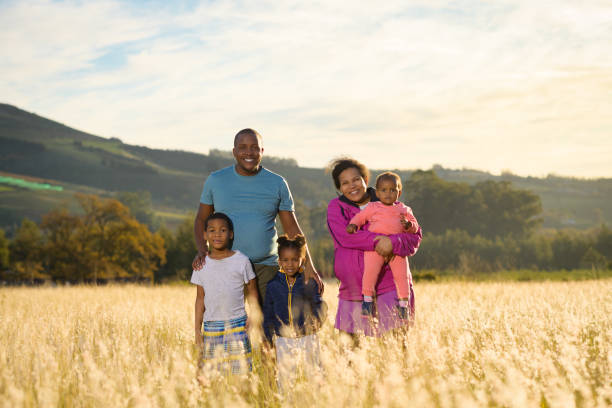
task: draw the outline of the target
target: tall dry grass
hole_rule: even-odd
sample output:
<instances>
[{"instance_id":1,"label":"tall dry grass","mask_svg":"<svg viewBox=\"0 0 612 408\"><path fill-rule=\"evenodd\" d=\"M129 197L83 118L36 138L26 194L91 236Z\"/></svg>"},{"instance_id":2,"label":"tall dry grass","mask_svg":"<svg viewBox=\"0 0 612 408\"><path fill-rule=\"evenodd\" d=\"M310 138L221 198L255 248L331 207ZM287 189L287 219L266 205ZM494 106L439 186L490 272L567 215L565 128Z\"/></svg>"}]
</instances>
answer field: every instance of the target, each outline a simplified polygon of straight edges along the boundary
<instances>
[{"instance_id":1,"label":"tall dry grass","mask_svg":"<svg viewBox=\"0 0 612 408\"><path fill-rule=\"evenodd\" d=\"M197 357L192 345L193 303L196 289L183 287L140 287L0 288L0 406L82 407L263 406L428 406L587 407L612 405L612 280L562 283L453 283L417 285L417 324L407 335L389 336L381 340L365 339L355 349L350 341L333 330L337 288L329 283L325 295L331 314L320 334L324 372L297 380L290 395L277 394L272 367L255 352L255 372L247 377L224 378L205 373L197 376Z\"/></svg>"}]
</instances>

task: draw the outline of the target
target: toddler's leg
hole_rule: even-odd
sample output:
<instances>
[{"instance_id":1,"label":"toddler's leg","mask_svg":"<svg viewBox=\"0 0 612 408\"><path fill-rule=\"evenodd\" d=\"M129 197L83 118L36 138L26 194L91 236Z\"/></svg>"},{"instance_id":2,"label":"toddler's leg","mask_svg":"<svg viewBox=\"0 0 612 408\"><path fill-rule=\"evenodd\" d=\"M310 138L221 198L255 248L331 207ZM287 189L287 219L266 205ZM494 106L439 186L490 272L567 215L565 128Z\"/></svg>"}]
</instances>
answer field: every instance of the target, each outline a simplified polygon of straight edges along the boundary
<instances>
[{"instance_id":1,"label":"toddler's leg","mask_svg":"<svg viewBox=\"0 0 612 408\"><path fill-rule=\"evenodd\" d=\"M379 274L384 263L384 259L374 251L365 251L364 254L364 271L362 283L362 294L366 296L374 296L375 291L375 287Z\"/></svg>"},{"instance_id":2,"label":"toddler's leg","mask_svg":"<svg viewBox=\"0 0 612 408\"><path fill-rule=\"evenodd\" d=\"M410 296L410 291L408 277L408 272L407 261L406 257L395 256L389 263L391 269L398 294L399 299L409 300Z\"/></svg>"}]
</instances>

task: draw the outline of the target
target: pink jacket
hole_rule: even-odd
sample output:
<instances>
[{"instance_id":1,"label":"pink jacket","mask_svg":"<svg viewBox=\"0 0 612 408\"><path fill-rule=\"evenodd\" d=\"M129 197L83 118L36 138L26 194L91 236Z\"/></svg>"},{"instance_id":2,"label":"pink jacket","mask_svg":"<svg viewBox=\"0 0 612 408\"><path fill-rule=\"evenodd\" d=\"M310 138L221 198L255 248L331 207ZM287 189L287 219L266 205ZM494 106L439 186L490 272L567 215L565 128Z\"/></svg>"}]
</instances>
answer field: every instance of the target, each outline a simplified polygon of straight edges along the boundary
<instances>
[{"instance_id":1,"label":"pink jacket","mask_svg":"<svg viewBox=\"0 0 612 408\"><path fill-rule=\"evenodd\" d=\"M378 234L369 232L369 223L353 234L346 233L346 228L352 218L361 211L359 207L343 196L331 200L328 206L327 217L328 228L334 241L334 271L337 278L340 282L339 298L345 300L362 300L361 287L364 267L363 260L363 251L373 251L375 247L374 239ZM408 233L394 234L389 236L393 245L393 253L399 256L411 256L416 253L422 238L422 233L420 227L416 234ZM377 294L382 294L396 289L389 266L385 265L379 277L376 287ZM372 201L377 201L373 189L369 188L368 191L372 197Z\"/></svg>"}]
</instances>

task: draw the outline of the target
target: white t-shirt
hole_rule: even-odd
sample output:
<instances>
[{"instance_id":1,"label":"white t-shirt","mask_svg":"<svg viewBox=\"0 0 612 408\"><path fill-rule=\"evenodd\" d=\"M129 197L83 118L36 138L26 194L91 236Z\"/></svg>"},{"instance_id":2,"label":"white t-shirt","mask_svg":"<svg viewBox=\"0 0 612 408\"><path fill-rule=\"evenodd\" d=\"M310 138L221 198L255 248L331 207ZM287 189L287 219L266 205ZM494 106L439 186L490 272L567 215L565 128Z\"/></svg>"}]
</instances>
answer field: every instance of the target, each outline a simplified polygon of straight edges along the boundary
<instances>
[{"instance_id":1,"label":"white t-shirt","mask_svg":"<svg viewBox=\"0 0 612 408\"><path fill-rule=\"evenodd\" d=\"M232 256L219 260L213 259L207 256L204 267L200 270L194 270L191 279L191 283L202 286L205 293L204 302L205 308L204 321L225 321L246 315L244 304L244 285L256 277L248 258L238 250Z\"/></svg>"}]
</instances>

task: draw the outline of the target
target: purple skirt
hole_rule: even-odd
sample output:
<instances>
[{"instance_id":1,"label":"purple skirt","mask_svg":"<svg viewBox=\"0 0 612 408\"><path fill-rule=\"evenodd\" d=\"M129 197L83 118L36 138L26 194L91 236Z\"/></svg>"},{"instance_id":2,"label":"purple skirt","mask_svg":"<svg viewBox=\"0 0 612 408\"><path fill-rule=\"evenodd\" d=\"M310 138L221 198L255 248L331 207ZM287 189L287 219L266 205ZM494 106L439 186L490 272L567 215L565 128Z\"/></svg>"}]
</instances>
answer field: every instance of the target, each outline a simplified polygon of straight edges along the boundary
<instances>
[{"instance_id":1,"label":"purple skirt","mask_svg":"<svg viewBox=\"0 0 612 408\"><path fill-rule=\"evenodd\" d=\"M337 315L336 314L335 328L348 333L362 334L368 336L380 336L390 330L406 327L410 326L414 320L415 310L414 292L412 286L410 288L410 318L406 320L398 318L397 306L399 306L397 295L395 290L381 294L376 296L376 312L374 320L362 317L361 312L361 301L352 301L339 299Z\"/></svg>"}]
</instances>

